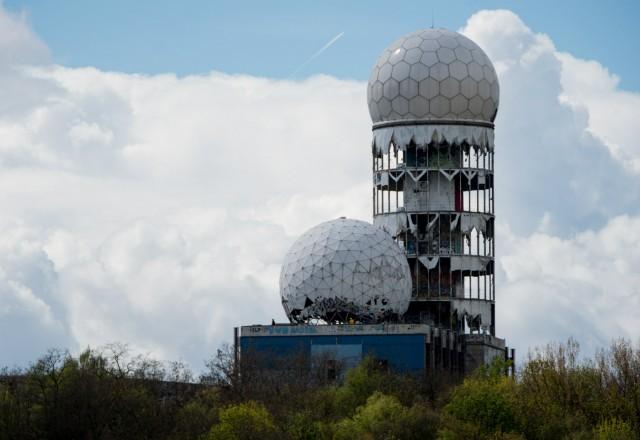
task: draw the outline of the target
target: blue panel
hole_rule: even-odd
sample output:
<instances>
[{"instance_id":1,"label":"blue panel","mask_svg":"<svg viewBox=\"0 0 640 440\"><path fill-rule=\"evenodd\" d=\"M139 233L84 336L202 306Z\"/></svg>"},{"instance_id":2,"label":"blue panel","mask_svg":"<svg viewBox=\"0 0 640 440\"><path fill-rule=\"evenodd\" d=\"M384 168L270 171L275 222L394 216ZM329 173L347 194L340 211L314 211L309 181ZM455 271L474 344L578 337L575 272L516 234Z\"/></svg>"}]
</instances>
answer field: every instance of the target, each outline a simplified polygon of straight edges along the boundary
<instances>
[{"instance_id":1,"label":"blue panel","mask_svg":"<svg viewBox=\"0 0 640 440\"><path fill-rule=\"evenodd\" d=\"M312 344L310 348L310 353L313 359L332 359L340 362L344 369L349 369L355 367L362 361L362 344L332 344L326 345L316 344Z\"/></svg>"},{"instance_id":2,"label":"blue panel","mask_svg":"<svg viewBox=\"0 0 640 440\"><path fill-rule=\"evenodd\" d=\"M417 334L410 334L406 335L369 335L335 336L318 335L290 336L264 336L256 337L246 336L240 338L240 347L245 353L251 351L267 356L281 357L286 356L294 356L298 354L309 356L318 350L310 347L320 345L324 351L331 346L343 347L338 352L348 351L350 346L361 346L362 356L371 356L378 359L386 360L393 371L400 373L416 373L425 370L425 335Z\"/></svg>"}]
</instances>

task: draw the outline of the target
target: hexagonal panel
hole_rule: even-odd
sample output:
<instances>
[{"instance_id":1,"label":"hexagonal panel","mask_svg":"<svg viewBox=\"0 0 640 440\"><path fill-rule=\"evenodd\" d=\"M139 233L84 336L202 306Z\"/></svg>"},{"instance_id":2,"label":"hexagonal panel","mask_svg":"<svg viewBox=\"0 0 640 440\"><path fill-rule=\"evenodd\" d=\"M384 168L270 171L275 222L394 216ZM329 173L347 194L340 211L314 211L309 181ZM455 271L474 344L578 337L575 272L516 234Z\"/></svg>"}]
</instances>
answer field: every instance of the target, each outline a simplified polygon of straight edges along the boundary
<instances>
[{"instance_id":1,"label":"hexagonal panel","mask_svg":"<svg viewBox=\"0 0 640 440\"><path fill-rule=\"evenodd\" d=\"M426 30L418 31L419 33L420 31L420 36L425 40L433 40L438 38L442 33L440 29L436 28L431 28Z\"/></svg>"},{"instance_id":2,"label":"hexagonal panel","mask_svg":"<svg viewBox=\"0 0 640 440\"><path fill-rule=\"evenodd\" d=\"M490 98L491 93L491 89L490 85L486 79L482 79L478 84L478 94L482 99L486 99Z\"/></svg>"},{"instance_id":3,"label":"hexagonal panel","mask_svg":"<svg viewBox=\"0 0 640 440\"><path fill-rule=\"evenodd\" d=\"M440 82L440 94L448 98L452 98L457 95L458 95L460 91L459 86L459 82L454 78L450 77Z\"/></svg>"},{"instance_id":4,"label":"hexagonal panel","mask_svg":"<svg viewBox=\"0 0 640 440\"><path fill-rule=\"evenodd\" d=\"M484 119L493 121L496 109L492 100L491 99L487 99L484 103L482 109L482 115Z\"/></svg>"},{"instance_id":5,"label":"hexagonal panel","mask_svg":"<svg viewBox=\"0 0 640 440\"><path fill-rule=\"evenodd\" d=\"M422 96L416 96L409 101L409 111L411 115L415 118L422 118L429 113L429 101Z\"/></svg>"},{"instance_id":6,"label":"hexagonal panel","mask_svg":"<svg viewBox=\"0 0 640 440\"><path fill-rule=\"evenodd\" d=\"M423 52L421 49L417 48L413 48L406 51L405 55L404 60L411 65L416 63L419 62L421 56Z\"/></svg>"},{"instance_id":7,"label":"hexagonal panel","mask_svg":"<svg viewBox=\"0 0 640 440\"><path fill-rule=\"evenodd\" d=\"M497 104L499 101L499 85L498 80L491 85L491 97Z\"/></svg>"},{"instance_id":8,"label":"hexagonal panel","mask_svg":"<svg viewBox=\"0 0 640 440\"><path fill-rule=\"evenodd\" d=\"M436 80L439 81L443 80L449 77L449 72L448 65L439 62L434 65L435 66L430 67L430 76Z\"/></svg>"},{"instance_id":9,"label":"hexagonal panel","mask_svg":"<svg viewBox=\"0 0 640 440\"><path fill-rule=\"evenodd\" d=\"M477 94L477 83L472 77L467 77L461 81L461 94L469 99Z\"/></svg>"},{"instance_id":10,"label":"hexagonal panel","mask_svg":"<svg viewBox=\"0 0 640 440\"><path fill-rule=\"evenodd\" d=\"M403 79L408 77L410 69L410 65L404 61L399 62L393 66L392 74L392 78L393 78L398 81L400 81Z\"/></svg>"},{"instance_id":11,"label":"hexagonal panel","mask_svg":"<svg viewBox=\"0 0 640 440\"><path fill-rule=\"evenodd\" d=\"M456 95L451 101L451 106L450 111L455 114L459 115L465 111L468 110L468 99L461 95Z\"/></svg>"},{"instance_id":12,"label":"hexagonal panel","mask_svg":"<svg viewBox=\"0 0 640 440\"><path fill-rule=\"evenodd\" d=\"M464 119L474 119L474 115L468 110L466 110L464 111L457 116L461 118Z\"/></svg>"},{"instance_id":13,"label":"hexagonal panel","mask_svg":"<svg viewBox=\"0 0 640 440\"><path fill-rule=\"evenodd\" d=\"M385 98L392 99L399 95L399 82L392 78L383 83L383 95Z\"/></svg>"},{"instance_id":14,"label":"hexagonal panel","mask_svg":"<svg viewBox=\"0 0 640 440\"><path fill-rule=\"evenodd\" d=\"M469 109L475 117L480 116L482 112L482 108L484 103L483 99L479 96L477 95L475 96L469 100Z\"/></svg>"},{"instance_id":15,"label":"hexagonal panel","mask_svg":"<svg viewBox=\"0 0 640 440\"><path fill-rule=\"evenodd\" d=\"M376 65L372 70L369 79L369 83L372 83L376 81L378 77L379 68Z\"/></svg>"},{"instance_id":16,"label":"hexagonal panel","mask_svg":"<svg viewBox=\"0 0 640 440\"><path fill-rule=\"evenodd\" d=\"M385 64L379 69L378 76L378 80L384 82L388 80L391 76L392 70L392 66L389 64Z\"/></svg>"},{"instance_id":17,"label":"hexagonal panel","mask_svg":"<svg viewBox=\"0 0 640 440\"><path fill-rule=\"evenodd\" d=\"M470 50L477 49L479 48L473 41L466 37L462 35L457 35L456 38L459 44L464 47Z\"/></svg>"},{"instance_id":18,"label":"hexagonal panel","mask_svg":"<svg viewBox=\"0 0 640 440\"><path fill-rule=\"evenodd\" d=\"M390 55L389 60L388 62L393 65L394 65L400 61L403 60L405 52L406 52L405 49L400 47L400 48L395 49Z\"/></svg>"},{"instance_id":19,"label":"hexagonal panel","mask_svg":"<svg viewBox=\"0 0 640 440\"><path fill-rule=\"evenodd\" d=\"M457 60L458 60L466 64L472 61L472 58L470 50L465 47L458 47L454 49L454 50Z\"/></svg>"},{"instance_id":20,"label":"hexagonal panel","mask_svg":"<svg viewBox=\"0 0 640 440\"><path fill-rule=\"evenodd\" d=\"M421 43L419 47L424 51L435 51L441 47L437 40L428 39L424 39Z\"/></svg>"},{"instance_id":21,"label":"hexagonal panel","mask_svg":"<svg viewBox=\"0 0 640 440\"><path fill-rule=\"evenodd\" d=\"M410 78L406 78L400 82L400 95L408 99L410 99L418 95L418 82Z\"/></svg>"},{"instance_id":22,"label":"hexagonal panel","mask_svg":"<svg viewBox=\"0 0 640 440\"><path fill-rule=\"evenodd\" d=\"M424 52L421 57L420 62L426 66L430 67L431 66L432 66L438 62L438 58L436 53L434 52Z\"/></svg>"},{"instance_id":23,"label":"hexagonal panel","mask_svg":"<svg viewBox=\"0 0 640 440\"><path fill-rule=\"evenodd\" d=\"M392 110L396 112L401 115L404 115L408 113L409 109L409 104L408 99L407 99L402 96L398 96L392 100Z\"/></svg>"},{"instance_id":24,"label":"hexagonal panel","mask_svg":"<svg viewBox=\"0 0 640 440\"><path fill-rule=\"evenodd\" d=\"M392 52L396 49L402 46L402 45L405 40L405 38L403 37L397 39L387 47L387 51L388 49L391 53Z\"/></svg>"},{"instance_id":25,"label":"hexagonal panel","mask_svg":"<svg viewBox=\"0 0 640 440\"><path fill-rule=\"evenodd\" d=\"M382 96L383 92L383 86L381 82L380 81L376 81L370 88L371 92L371 99L374 101L379 101Z\"/></svg>"},{"instance_id":26,"label":"hexagonal panel","mask_svg":"<svg viewBox=\"0 0 640 440\"><path fill-rule=\"evenodd\" d=\"M384 97L377 103L378 109L379 114L381 118L382 119L386 119L388 115L391 111L391 101ZM482 103L480 104L480 108L481 110Z\"/></svg>"},{"instance_id":27,"label":"hexagonal panel","mask_svg":"<svg viewBox=\"0 0 640 440\"><path fill-rule=\"evenodd\" d=\"M379 57L377 61L377 66L381 66L387 62L391 53L391 51L387 49L386 49Z\"/></svg>"},{"instance_id":28,"label":"hexagonal panel","mask_svg":"<svg viewBox=\"0 0 640 440\"><path fill-rule=\"evenodd\" d=\"M445 35L438 37L438 41L441 46L447 48L453 49L457 47L458 47L458 41L453 37Z\"/></svg>"},{"instance_id":29,"label":"hexagonal panel","mask_svg":"<svg viewBox=\"0 0 640 440\"><path fill-rule=\"evenodd\" d=\"M430 101L430 113L438 117L444 117L450 110L450 100L440 95Z\"/></svg>"},{"instance_id":30,"label":"hexagonal panel","mask_svg":"<svg viewBox=\"0 0 640 440\"><path fill-rule=\"evenodd\" d=\"M471 62L467 67L469 74L475 81L479 81L483 79L484 78L484 74L483 70L481 66L475 62ZM379 75L379 79L382 72L382 70Z\"/></svg>"},{"instance_id":31,"label":"hexagonal panel","mask_svg":"<svg viewBox=\"0 0 640 440\"><path fill-rule=\"evenodd\" d=\"M493 68L490 66L486 65L483 67L483 71L485 79L491 84L496 80L495 72Z\"/></svg>"},{"instance_id":32,"label":"hexagonal panel","mask_svg":"<svg viewBox=\"0 0 640 440\"><path fill-rule=\"evenodd\" d=\"M448 64L455 60L455 55L452 49L446 48L447 47L443 47L439 49L438 49L436 53L437 53L439 61L443 63Z\"/></svg>"},{"instance_id":33,"label":"hexagonal panel","mask_svg":"<svg viewBox=\"0 0 640 440\"><path fill-rule=\"evenodd\" d=\"M440 94L439 86L439 82L432 78L428 78L419 82L419 94L427 99L431 99Z\"/></svg>"},{"instance_id":34,"label":"hexagonal panel","mask_svg":"<svg viewBox=\"0 0 640 440\"><path fill-rule=\"evenodd\" d=\"M481 66L485 66L483 65L487 64L487 59L484 53L479 49L472 49L471 52L473 60L479 64Z\"/></svg>"},{"instance_id":35,"label":"hexagonal panel","mask_svg":"<svg viewBox=\"0 0 640 440\"><path fill-rule=\"evenodd\" d=\"M376 120L380 118L377 102L373 101L374 100L369 100L368 106L369 110L372 120Z\"/></svg>"},{"instance_id":36,"label":"hexagonal panel","mask_svg":"<svg viewBox=\"0 0 640 440\"><path fill-rule=\"evenodd\" d=\"M423 40L419 37L417 36L413 36L408 38L404 41L402 45L405 49L409 49L416 48L420 45Z\"/></svg>"},{"instance_id":37,"label":"hexagonal panel","mask_svg":"<svg viewBox=\"0 0 640 440\"><path fill-rule=\"evenodd\" d=\"M429 75L429 68L425 66L421 63L418 63L411 66L410 75L410 77L416 80L416 81L420 81L428 77Z\"/></svg>"},{"instance_id":38,"label":"hexagonal panel","mask_svg":"<svg viewBox=\"0 0 640 440\"><path fill-rule=\"evenodd\" d=\"M456 78L458 80L462 80L468 76L467 65L457 60L452 62L449 66L449 70L452 77Z\"/></svg>"}]
</instances>

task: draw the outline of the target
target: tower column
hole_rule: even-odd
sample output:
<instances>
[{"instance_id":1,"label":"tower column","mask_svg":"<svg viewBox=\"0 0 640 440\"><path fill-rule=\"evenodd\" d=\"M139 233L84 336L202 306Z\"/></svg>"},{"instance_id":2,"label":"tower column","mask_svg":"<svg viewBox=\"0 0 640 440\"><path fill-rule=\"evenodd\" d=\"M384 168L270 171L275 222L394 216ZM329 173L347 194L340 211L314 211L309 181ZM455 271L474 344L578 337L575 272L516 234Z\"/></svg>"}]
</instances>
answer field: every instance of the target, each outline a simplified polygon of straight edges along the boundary
<instances>
[{"instance_id":1,"label":"tower column","mask_svg":"<svg viewBox=\"0 0 640 440\"><path fill-rule=\"evenodd\" d=\"M426 323L460 333L495 334L494 213L494 123L499 103L499 84L491 61L477 44L461 34L443 29L426 29L407 34L387 47L373 67L368 87L368 103L373 125L372 159L374 223L388 231L403 249L411 270L412 300L404 321Z\"/></svg>"}]
</instances>

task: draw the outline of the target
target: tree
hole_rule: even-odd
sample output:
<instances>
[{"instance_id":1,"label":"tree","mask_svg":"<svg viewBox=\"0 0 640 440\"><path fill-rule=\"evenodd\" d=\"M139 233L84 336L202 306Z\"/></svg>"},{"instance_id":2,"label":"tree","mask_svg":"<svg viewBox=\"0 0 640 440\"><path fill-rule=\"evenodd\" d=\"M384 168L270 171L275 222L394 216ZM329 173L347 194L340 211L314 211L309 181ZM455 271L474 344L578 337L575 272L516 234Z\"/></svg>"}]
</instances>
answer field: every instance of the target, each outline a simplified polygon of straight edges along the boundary
<instances>
[{"instance_id":1,"label":"tree","mask_svg":"<svg viewBox=\"0 0 640 440\"><path fill-rule=\"evenodd\" d=\"M175 439L201 439L207 434L211 427L218 418L219 399L220 400L218 389L212 388L205 388L198 393L177 411L173 432Z\"/></svg>"},{"instance_id":2,"label":"tree","mask_svg":"<svg viewBox=\"0 0 640 440\"><path fill-rule=\"evenodd\" d=\"M233 405L221 410L219 416L219 423L213 425L209 433L209 440L243 440L262 439L266 440L278 438L278 431L271 415L265 407L261 404L250 400L249 402Z\"/></svg>"},{"instance_id":3,"label":"tree","mask_svg":"<svg viewBox=\"0 0 640 440\"><path fill-rule=\"evenodd\" d=\"M618 419L612 419L601 422L594 430L595 440L633 440L636 438L630 425L622 420Z\"/></svg>"},{"instance_id":4,"label":"tree","mask_svg":"<svg viewBox=\"0 0 640 440\"><path fill-rule=\"evenodd\" d=\"M518 432L520 428L517 400L517 385L514 379L503 376L504 366L504 360L497 360L487 368L481 368L475 375L467 379L452 392L449 402L444 408L445 424L443 431L443 438L486 438L489 434Z\"/></svg>"},{"instance_id":5,"label":"tree","mask_svg":"<svg viewBox=\"0 0 640 440\"><path fill-rule=\"evenodd\" d=\"M434 439L437 431L437 418L424 406L417 404L410 408L403 406L396 397L383 394L375 391L367 400L365 405L359 407L353 417L344 419L337 424L334 433L334 438L338 440L348 439Z\"/></svg>"}]
</instances>

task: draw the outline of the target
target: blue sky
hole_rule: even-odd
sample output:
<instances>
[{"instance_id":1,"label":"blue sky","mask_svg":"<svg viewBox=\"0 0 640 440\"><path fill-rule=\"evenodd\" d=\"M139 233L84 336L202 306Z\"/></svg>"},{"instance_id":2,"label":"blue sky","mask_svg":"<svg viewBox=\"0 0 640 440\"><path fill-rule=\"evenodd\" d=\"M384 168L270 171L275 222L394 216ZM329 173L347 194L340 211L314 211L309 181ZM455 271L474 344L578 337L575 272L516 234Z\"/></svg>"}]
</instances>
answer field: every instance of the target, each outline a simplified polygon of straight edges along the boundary
<instances>
[{"instance_id":1,"label":"blue sky","mask_svg":"<svg viewBox=\"0 0 640 440\"><path fill-rule=\"evenodd\" d=\"M184 359L197 369L205 357L230 340L233 326L286 320L280 301L278 282L282 258L295 239L315 224L341 216L371 221L371 119L367 110L366 79L380 51L399 36L431 25L432 4L385 2L230 2L92 1L0 1L0 333L15 336L0 339L0 364L26 365L52 345L76 351L118 341L161 359ZM640 332L640 154L639 31L636 22L640 1L601 2L443 1L433 5L436 26L458 29L485 49L497 69L500 85L500 106L496 123L497 332L523 355L529 348L575 336L589 354L620 336L636 341ZM341 32L345 35L290 80L285 80L325 44Z\"/></svg>"},{"instance_id":2,"label":"blue sky","mask_svg":"<svg viewBox=\"0 0 640 440\"><path fill-rule=\"evenodd\" d=\"M182 75L207 72L213 70L279 78L287 78L309 57L339 32L344 32L343 37L332 47L298 73L297 78L323 72L342 78L366 79L373 61L383 47L400 35L431 24L433 13L436 26L457 29L463 26L467 18L478 10L504 8L514 11L535 31L550 34L559 51L567 51L580 58L596 59L621 78L621 86L628 90L640 90L640 77L637 73L640 56L640 27L636 24L640 13L640 3L636 0L620 0L612 2L575 0L555 1L393 1L217 1L195 0L186 2L139 0L135 1L113 0L108 2L21 0L5 0L5 7L12 11L26 10L34 30L48 45L56 62L69 66L93 66L101 69L150 74L172 72Z\"/></svg>"}]
</instances>

